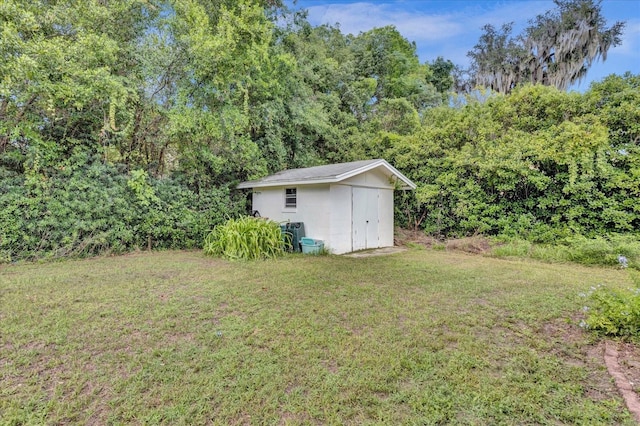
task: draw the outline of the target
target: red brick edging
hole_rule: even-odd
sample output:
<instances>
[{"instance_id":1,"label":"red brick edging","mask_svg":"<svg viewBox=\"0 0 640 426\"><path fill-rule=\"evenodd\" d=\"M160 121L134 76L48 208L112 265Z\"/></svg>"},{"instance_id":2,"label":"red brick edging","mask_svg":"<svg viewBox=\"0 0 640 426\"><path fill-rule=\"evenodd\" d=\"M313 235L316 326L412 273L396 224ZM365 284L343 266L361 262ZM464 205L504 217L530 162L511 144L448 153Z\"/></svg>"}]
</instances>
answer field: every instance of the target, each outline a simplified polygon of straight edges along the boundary
<instances>
[{"instance_id":1,"label":"red brick edging","mask_svg":"<svg viewBox=\"0 0 640 426\"><path fill-rule=\"evenodd\" d=\"M605 344L604 360L610 375L614 378L616 387L621 394L629 410L639 424L640 422L640 399L637 394L633 391L631 385L624 375L618 363L618 352L614 344L607 341Z\"/></svg>"}]
</instances>

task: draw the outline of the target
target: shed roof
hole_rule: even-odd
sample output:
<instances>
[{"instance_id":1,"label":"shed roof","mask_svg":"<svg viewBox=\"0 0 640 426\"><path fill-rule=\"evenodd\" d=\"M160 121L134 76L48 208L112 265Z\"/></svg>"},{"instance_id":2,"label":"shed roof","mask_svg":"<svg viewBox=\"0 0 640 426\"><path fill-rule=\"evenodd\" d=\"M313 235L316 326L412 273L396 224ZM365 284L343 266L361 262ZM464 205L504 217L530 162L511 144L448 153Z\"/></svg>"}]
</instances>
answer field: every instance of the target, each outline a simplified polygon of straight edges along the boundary
<instances>
[{"instance_id":1,"label":"shed roof","mask_svg":"<svg viewBox=\"0 0 640 426\"><path fill-rule=\"evenodd\" d=\"M241 189L263 187L270 187L288 185L298 185L328 183L337 183L362 173L379 168L390 177L394 177L400 185L399 188L405 190L417 188L414 183L383 159L373 159L328 165L286 170L277 173L257 180L243 182L237 186Z\"/></svg>"}]
</instances>

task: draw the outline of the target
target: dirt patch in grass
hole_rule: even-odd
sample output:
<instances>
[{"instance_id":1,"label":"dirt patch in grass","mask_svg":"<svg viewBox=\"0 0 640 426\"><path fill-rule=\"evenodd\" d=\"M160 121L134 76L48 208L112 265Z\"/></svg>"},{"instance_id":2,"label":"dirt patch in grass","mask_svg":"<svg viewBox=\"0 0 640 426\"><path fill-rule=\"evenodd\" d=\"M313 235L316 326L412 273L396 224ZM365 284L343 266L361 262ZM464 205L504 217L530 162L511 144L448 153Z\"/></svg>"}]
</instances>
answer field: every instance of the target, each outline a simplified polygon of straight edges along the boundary
<instances>
[{"instance_id":1,"label":"dirt patch in grass","mask_svg":"<svg viewBox=\"0 0 640 426\"><path fill-rule=\"evenodd\" d=\"M578 357L566 351L556 354L564 359L569 365L579 367L586 367L590 373L587 381L589 385L585 390L586 395L591 399L601 401L610 398L610 394L616 386L613 379L604 367L605 343L602 341L595 344L582 347L583 357ZM619 369L635 393L640 397L640 347L632 343L626 342L610 343L617 349L617 358ZM558 320L542 325L542 333L554 341L564 342L563 347L580 347L585 338L585 332L575 325L576 320L569 322Z\"/></svg>"},{"instance_id":2,"label":"dirt patch in grass","mask_svg":"<svg viewBox=\"0 0 640 426\"><path fill-rule=\"evenodd\" d=\"M328 359L330 360L322 360L321 363L326 370L333 374L337 374L338 372L338 366L337 361L333 359Z\"/></svg>"},{"instance_id":3,"label":"dirt patch in grass","mask_svg":"<svg viewBox=\"0 0 640 426\"><path fill-rule=\"evenodd\" d=\"M439 244L438 240L430 236L427 236L423 231L417 230L411 230L400 228L396 228L394 234L394 241L395 245L404 246L412 244L410 243L422 245L429 248L433 247L435 244Z\"/></svg>"},{"instance_id":4,"label":"dirt patch in grass","mask_svg":"<svg viewBox=\"0 0 640 426\"><path fill-rule=\"evenodd\" d=\"M304 424L323 424L319 422L314 422L311 416L306 413L293 413L284 411L280 417L279 425Z\"/></svg>"},{"instance_id":5,"label":"dirt patch in grass","mask_svg":"<svg viewBox=\"0 0 640 426\"><path fill-rule=\"evenodd\" d=\"M481 254L491 251L491 246L489 241L487 238L479 236L473 236L475 237L470 237L448 240L445 245L447 250L451 250L460 251L477 254Z\"/></svg>"},{"instance_id":6,"label":"dirt patch in grass","mask_svg":"<svg viewBox=\"0 0 640 426\"><path fill-rule=\"evenodd\" d=\"M585 364L589 367L598 367L588 369L589 373L586 382L588 384L585 389L585 396L596 401L603 401L609 399L612 392L614 392L615 386L604 365L604 358L605 346L603 341L599 343L586 347L586 351Z\"/></svg>"},{"instance_id":7,"label":"dirt patch in grass","mask_svg":"<svg viewBox=\"0 0 640 426\"><path fill-rule=\"evenodd\" d=\"M631 343L618 343L618 362L622 372L630 383L633 390L640 396L640 347Z\"/></svg>"},{"instance_id":8,"label":"dirt patch in grass","mask_svg":"<svg viewBox=\"0 0 640 426\"><path fill-rule=\"evenodd\" d=\"M580 345L585 339L585 331L576 325L579 323L572 319L568 321L565 319L560 318L546 323L542 326L541 333L547 337L547 339L556 342L568 343L572 346Z\"/></svg>"},{"instance_id":9,"label":"dirt patch in grass","mask_svg":"<svg viewBox=\"0 0 640 426\"><path fill-rule=\"evenodd\" d=\"M477 254L484 254L491 251L491 245L488 238L481 236L474 236L441 241L433 237L426 235L423 231L418 231L396 228L395 233L395 244L404 246L419 245L429 248L440 247L450 251L459 251Z\"/></svg>"}]
</instances>

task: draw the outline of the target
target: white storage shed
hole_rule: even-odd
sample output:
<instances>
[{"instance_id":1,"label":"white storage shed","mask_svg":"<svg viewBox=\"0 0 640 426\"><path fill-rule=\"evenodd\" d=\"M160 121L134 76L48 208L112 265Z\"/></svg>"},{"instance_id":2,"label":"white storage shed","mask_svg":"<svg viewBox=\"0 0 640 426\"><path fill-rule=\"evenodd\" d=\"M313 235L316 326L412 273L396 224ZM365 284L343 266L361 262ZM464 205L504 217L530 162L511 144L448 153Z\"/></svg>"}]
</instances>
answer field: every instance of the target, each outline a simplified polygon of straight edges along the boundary
<instances>
[{"instance_id":1,"label":"white storage shed","mask_svg":"<svg viewBox=\"0 0 640 426\"><path fill-rule=\"evenodd\" d=\"M238 185L238 189L252 189L252 209L264 217L280 223L289 222L303 222L306 236L324 241L325 246L331 253L340 254L365 249L394 246L394 202L393 191L415 189L415 184L383 159L376 159L298 169L286 170L258 180L244 182Z\"/></svg>"}]
</instances>

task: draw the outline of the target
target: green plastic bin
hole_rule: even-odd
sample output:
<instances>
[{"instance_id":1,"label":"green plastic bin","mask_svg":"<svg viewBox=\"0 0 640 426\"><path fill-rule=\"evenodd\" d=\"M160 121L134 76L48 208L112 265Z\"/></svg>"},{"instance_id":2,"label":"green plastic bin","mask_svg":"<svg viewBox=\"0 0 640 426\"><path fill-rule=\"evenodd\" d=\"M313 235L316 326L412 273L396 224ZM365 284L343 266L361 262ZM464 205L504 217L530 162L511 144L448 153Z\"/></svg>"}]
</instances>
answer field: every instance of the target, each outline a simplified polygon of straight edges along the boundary
<instances>
[{"instance_id":1,"label":"green plastic bin","mask_svg":"<svg viewBox=\"0 0 640 426\"><path fill-rule=\"evenodd\" d=\"M305 237L304 223L300 222L289 222L284 224L280 224L280 227L284 244L288 251L301 252L300 238Z\"/></svg>"},{"instance_id":2,"label":"green plastic bin","mask_svg":"<svg viewBox=\"0 0 640 426\"><path fill-rule=\"evenodd\" d=\"M310 238L305 237L300 240L303 255L304 254L318 254L322 252L324 247L324 242L321 240L317 240Z\"/></svg>"}]
</instances>

